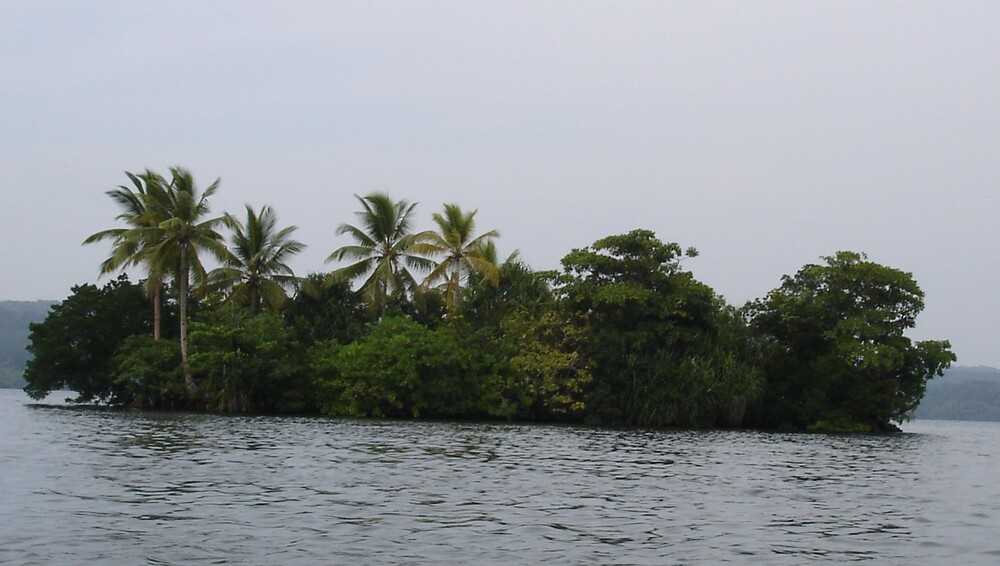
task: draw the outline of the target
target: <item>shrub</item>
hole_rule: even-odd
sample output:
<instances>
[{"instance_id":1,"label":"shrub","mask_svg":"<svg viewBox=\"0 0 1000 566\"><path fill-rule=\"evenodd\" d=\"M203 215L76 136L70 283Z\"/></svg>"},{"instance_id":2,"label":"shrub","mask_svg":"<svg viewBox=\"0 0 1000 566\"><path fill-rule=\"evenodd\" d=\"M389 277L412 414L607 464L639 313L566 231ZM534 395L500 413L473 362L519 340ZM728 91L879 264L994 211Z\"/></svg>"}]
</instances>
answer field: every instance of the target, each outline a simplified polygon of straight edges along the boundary
<instances>
[{"instance_id":1,"label":"shrub","mask_svg":"<svg viewBox=\"0 0 1000 566\"><path fill-rule=\"evenodd\" d=\"M181 370L179 345L173 340L156 340L147 336L132 336L124 340L114 357L112 377L120 396L114 402L140 408L166 408L173 409L185 407L187 400L187 395Z\"/></svg>"},{"instance_id":2,"label":"shrub","mask_svg":"<svg viewBox=\"0 0 1000 566\"><path fill-rule=\"evenodd\" d=\"M484 364L475 349L464 347L455 328L445 325L431 330L406 317L390 316L378 323L369 335L354 343L342 346L329 342L314 347L311 357L320 395L322 411L328 415L364 417L462 417L482 415L483 379L479 376Z\"/></svg>"}]
</instances>

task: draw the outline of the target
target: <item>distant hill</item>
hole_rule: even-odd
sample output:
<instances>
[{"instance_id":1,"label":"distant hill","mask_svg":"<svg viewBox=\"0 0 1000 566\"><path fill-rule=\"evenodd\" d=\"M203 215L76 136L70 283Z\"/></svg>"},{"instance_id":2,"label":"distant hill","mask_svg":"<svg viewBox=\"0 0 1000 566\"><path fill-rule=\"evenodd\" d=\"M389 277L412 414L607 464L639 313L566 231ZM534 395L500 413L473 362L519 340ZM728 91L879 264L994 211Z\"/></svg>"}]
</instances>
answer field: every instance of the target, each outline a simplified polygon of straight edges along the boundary
<instances>
[{"instance_id":1,"label":"distant hill","mask_svg":"<svg viewBox=\"0 0 1000 566\"><path fill-rule=\"evenodd\" d=\"M1000 421L1000 369L988 367L967 367L957 366L947 371L943 377L935 378L928 383L926 394L915 415L919 419L977 420L982 421Z\"/></svg>"},{"instance_id":2,"label":"distant hill","mask_svg":"<svg viewBox=\"0 0 1000 566\"><path fill-rule=\"evenodd\" d=\"M44 320L53 301L0 301L0 388L7 387L22 387L24 383L21 378L24 365L31 356L25 349L28 343L28 332L30 323Z\"/></svg>"}]
</instances>

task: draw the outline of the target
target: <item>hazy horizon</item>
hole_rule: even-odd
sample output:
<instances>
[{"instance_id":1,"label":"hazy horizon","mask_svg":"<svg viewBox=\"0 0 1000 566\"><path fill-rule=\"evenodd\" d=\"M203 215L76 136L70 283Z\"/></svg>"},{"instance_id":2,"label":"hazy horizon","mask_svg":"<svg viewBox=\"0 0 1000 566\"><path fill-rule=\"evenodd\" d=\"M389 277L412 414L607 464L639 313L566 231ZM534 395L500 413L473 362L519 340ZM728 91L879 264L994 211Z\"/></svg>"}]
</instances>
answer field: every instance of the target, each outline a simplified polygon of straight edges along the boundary
<instances>
[{"instance_id":1,"label":"hazy horizon","mask_svg":"<svg viewBox=\"0 0 1000 566\"><path fill-rule=\"evenodd\" d=\"M333 233L338 222L353 221L354 194L380 190L419 202L419 225L429 226L431 213L447 201L479 209L479 229L499 228L502 254L517 249L535 269L555 268L563 254L606 235L642 226L702 253L686 265L735 305L763 295L800 266L842 249L865 251L873 260L912 272L928 296L914 337L951 339L961 365L1000 365L992 323L1000 317L1000 259L996 250L1000 176L1000 76L995 72L1000 4L984 2L834 3L553 3L473 4L182 2L160 5L108 2L95 4L10 4L0 7L0 58L6 79L0 93L5 125L0 130L0 164L4 165L0 234L7 242L0 300L63 299L72 284L95 280L108 247L79 245L89 233L114 225L115 208L103 192L126 180L121 171L189 167L203 187L219 176L223 183L213 209L238 212L244 203L274 205L282 223L299 225L298 238L310 246L293 264L302 274L331 268L322 260L343 241Z\"/></svg>"}]
</instances>

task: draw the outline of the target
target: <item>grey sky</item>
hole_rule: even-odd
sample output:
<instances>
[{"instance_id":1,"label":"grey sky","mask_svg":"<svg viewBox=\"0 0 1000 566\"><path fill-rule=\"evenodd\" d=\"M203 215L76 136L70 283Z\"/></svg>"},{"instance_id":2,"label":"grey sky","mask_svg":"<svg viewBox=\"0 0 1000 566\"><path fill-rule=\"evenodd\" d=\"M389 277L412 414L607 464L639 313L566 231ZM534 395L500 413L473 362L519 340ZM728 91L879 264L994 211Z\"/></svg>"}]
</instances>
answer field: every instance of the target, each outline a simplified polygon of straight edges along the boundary
<instances>
[{"instance_id":1,"label":"grey sky","mask_svg":"<svg viewBox=\"0 0 1000 566\"><path fill-rule=\"evenodd\" d=\"M272 205L310 247L294 265L303 272L323 269L323 259L337 244L333 228L356 208L351 193L380 189L421 202L421 222L445 200L480 209L481 229L500 228L502 250L518 248L535 268L553 268L565 252L607 234L642 226L703 253L689 264L697 275L738 305L777 286L780 276L839 248L867 251L873 259L914 272L928 296L916 336L951 338L963 364L1000 364L994 321L1000 320L1000 263L996 225L1000 211L1000 2L705 2L682 3L640 2L7 2L0 5L0 235L4 244L0 299L61 298L73 283L94 279L105 248L78 245L89 232L112 225L113 207L102 191L123 181L122 170L183 164L204 183L223 178L216 208L234 210L245 202Z\"/></svg>"}]
</instances>

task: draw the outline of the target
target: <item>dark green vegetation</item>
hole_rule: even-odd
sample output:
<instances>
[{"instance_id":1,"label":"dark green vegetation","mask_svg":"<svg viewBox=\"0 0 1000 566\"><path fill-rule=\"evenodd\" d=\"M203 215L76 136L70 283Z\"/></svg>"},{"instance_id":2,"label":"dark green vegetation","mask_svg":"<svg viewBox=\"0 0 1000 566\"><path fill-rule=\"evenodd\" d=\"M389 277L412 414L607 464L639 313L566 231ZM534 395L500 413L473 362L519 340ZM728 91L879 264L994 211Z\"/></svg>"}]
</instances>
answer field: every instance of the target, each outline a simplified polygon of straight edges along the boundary
<instances>
[{"instance_id":1,"label":"dark green vegetation","mask_svg":"<svg viewBox=\"0 0 1000 566\"><path fill-rule=\"evenodd\" d=\"M927 381L943 372L954 359L947 341L913 342L905 336L923 307L923 294L910 274L869 261L864 255L842 251L783 279L779 288L740 309L732 306L683 266L696 253L641 229L604 238L564 256L560 272L535 272L514 254L502 262L495 247L499 232L476 230L477 213L449 203L433 216L435 230L414 229L415 204L377 193L358 198L358 222L337 228L352 241L334 250L329 260L347 263L333 271L296 278L287 262L305 246L292 238L295 226L281 228L273 209L247 207L243 218L211 214L209 202L219 182L200 192L189 172L175 167L167 178L152 172L129 176L131 183L108 193L119 207L122 226L94 234L85 243L107 240L113 245L102 272L142 267L147 279L135 284L122 277L100 288L83 284L30 331L34 359L26 369L27 391L36 397L64 386L79 393L79 400L146 408L182 408L229 412L314 412L337 416L412 418L482 418L585 422L631 426L751 426L791 430L881 431L908 417L923 396ZM221 265L212 271L205 267L206 253Z\"/></svg>"},{"instance_id":2,"label":"dark green vegetation","mask_svg":"<svg viewBox=\"0 0 1000 566\"><path fill-rule=\"evenodd\" d=\"M842 251L826 259L825 265L806 265L793 276L784 278L781 286L745 309L752 328L761 337L768 383L763 399L766 409L760 418L765 424L815 428L821 430L855 430L859 428L878 428L893 420L899 421L914 411L923 396L928 377L941 375L955 358L947 341L913 342L903 334L914 326L916 317L923 309L923 293L909 274L868 261L862 254Z\"/></svg>"}]
</instances>

